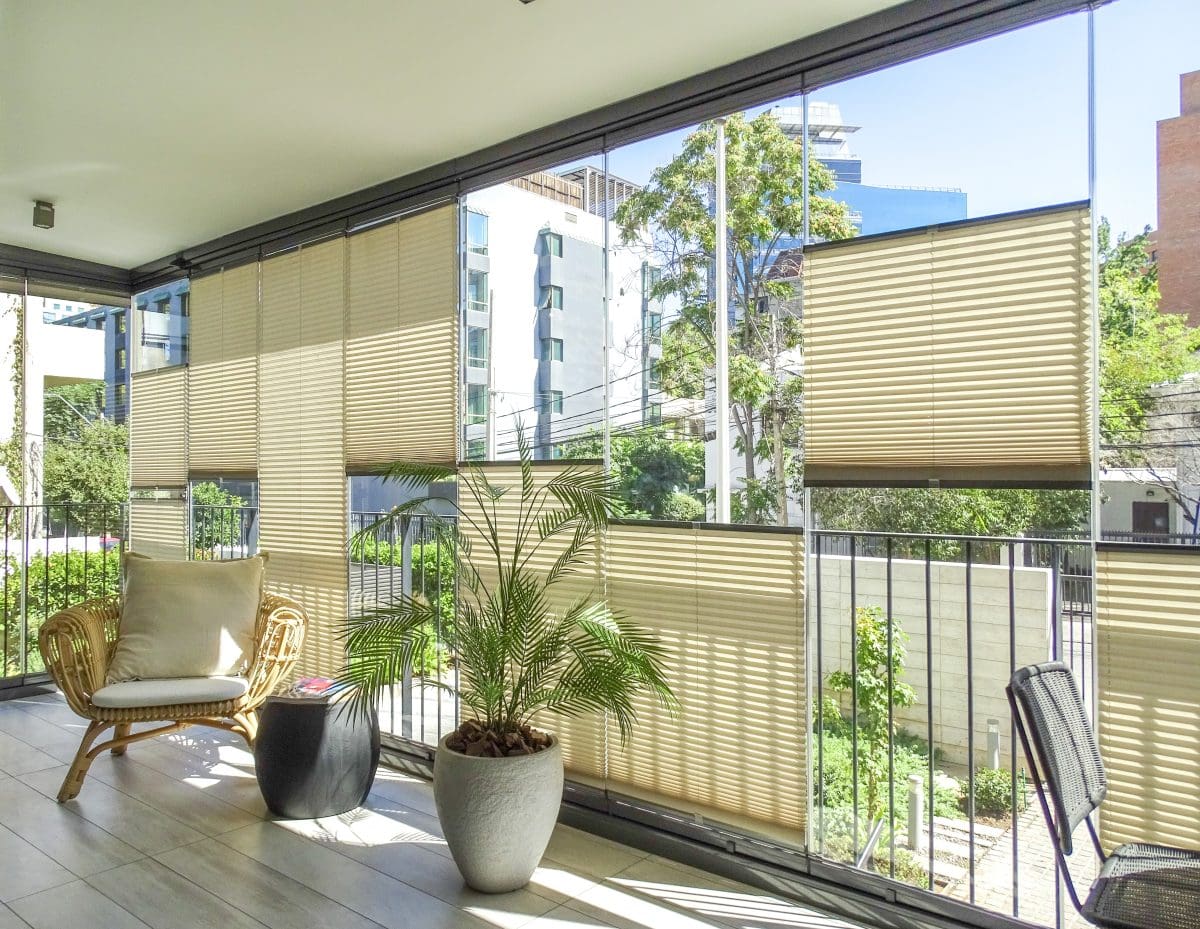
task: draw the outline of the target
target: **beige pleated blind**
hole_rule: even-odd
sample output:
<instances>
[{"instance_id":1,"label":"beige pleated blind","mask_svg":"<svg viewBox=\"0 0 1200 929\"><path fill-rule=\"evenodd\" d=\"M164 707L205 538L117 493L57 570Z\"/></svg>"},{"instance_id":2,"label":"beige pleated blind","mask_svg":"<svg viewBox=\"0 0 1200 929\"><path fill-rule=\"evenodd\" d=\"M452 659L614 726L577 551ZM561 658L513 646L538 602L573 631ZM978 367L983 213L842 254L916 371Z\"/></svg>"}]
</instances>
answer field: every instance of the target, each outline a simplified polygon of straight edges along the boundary
<instances>
[{"instance_id":1,"label":"beige pleated blind","mask_svg":"<svg viewBox=\"0 0 1200 929\"><path fill-rule=\"evenodd\" d=\"M807 791L803 539L800 534L621 525L609 527L604 556L610 605L655 631L669 651L669 678L682 709L674 719L649 699L640 699L641 722L634 737L622 748L615 725L609 731L608 787L742 826L783 829L802 839L806 819Z\"/></svg>"},{"instance_id":2,"label":"beige pleated blind","mask_svg":"<svg viewBox=\"0 0 1200 929\"><path fill-rule=\"evenodd\" d=\"M1147 841L1200 849L1200 611L1200 555L1187 550L1178 553L1126 549L1100 551L1097 555L1097 617L1098 707L1100 746L1111 787L1100 821L1106 847L1129 841Z\"/></svg>"},{"instance_id":3,"label":"beige pleated blind","mask_svg":"<svg viewBox=\"0 0 1200 929\"><path fill-rule=\"evenodd\" d=\"M458 357L457 314L457 228L455 207L445 206L352 236L349 240L349 272L346 359L346 454L349 467L371 467L400 459L450 461L456 458Z\"/></svg>"},{"instance_id":4,"label":"beige pleated blind","mask_svg":"<svg viewBox=\"0 0 1200 929\"><path fill-rule=\"evenodd\" d=\"M154 558L183 559L187 557L187 508L182 500L133 499L129 507L129 546L131 550Z\"/></svg>"},{"instance_id":5,"label":"beige pleated blind","mask_svg":"<svg viewBox=\"0 0 1200 929\"><path fill-rule=\"evenodd\" d=\"M562 741L565 765L574 777L597 781L604 776L604 718L592 715L570 720L548 712L537 718L538 725L556 733ZM499 528L505 552L511 549L520 512L520 469L514 461L480 466L488 482L504 492L487 512ZM561 608L584 596L600 596L601 582L598 557L592 564L555 584L551 589L551 602ZM494 584L498 571L482 536L472 530L469 521L464 520L463 531L472 540L471 562L486 585ZM534 467L535 484L540 487L573 465L554 462L537 462ZM548 547L529 564L533 570L547 571L563 548L556 544ZM483 515L469 494L462 492L459 504L479 525L483 525ZM459 597L471 595L460 586Z\"/></svg>"},{"instance_id":6,"label":"beige pleated blind","mask_svg":"<svg viewBox=\"0 0 1200 929\"><path fill-rule=\"evenodd\" d=\"M179 486L186 484L188 471L187 427L187 383L188 371L186 367L175 367L131 375L129 424L130 438L130 474L132 487Z\"/></svg>"},{"instance_id":7,"label":"beige pleated blind","mask_svg":"<svg viewBox=\"0 0 1200 929\"><path fill-rule=\"evenodd\" d=\"M253 474L257 469L258 355L258 263L253 263L194 280L191 287L189 351L189 468L194 473L224 475Z\"/></svg>"},{"instance_id":8,"label":"beige pleated blind","mask_svg":"<svg viewBox=\"0 0 1200 929\"><path fill-rule=\"evenodd\" d=\"M346 239L339 238L271 258L262 263L260 394L260 548L269 552L268 579L272 588L300 600L309 612L310 625L298 674L334 675L341 669L344 657L336 635L346 616L347 582L347 494L343 454L343 337Z\"/></svg>"},{"instance_id":9,"label":"beige pleated blind","mask_svg":"<svg viewBox=\"0 0 1200 929\"><path fill-rule=\"evenodd\" d=\"M927 481L1082 484L1090 480L1091 364L1090 215L1084 204L912 232L815 246L806 253L804 274L805 356L805 476L810 484L917 482Z\"/></svg>"}]
</instances>

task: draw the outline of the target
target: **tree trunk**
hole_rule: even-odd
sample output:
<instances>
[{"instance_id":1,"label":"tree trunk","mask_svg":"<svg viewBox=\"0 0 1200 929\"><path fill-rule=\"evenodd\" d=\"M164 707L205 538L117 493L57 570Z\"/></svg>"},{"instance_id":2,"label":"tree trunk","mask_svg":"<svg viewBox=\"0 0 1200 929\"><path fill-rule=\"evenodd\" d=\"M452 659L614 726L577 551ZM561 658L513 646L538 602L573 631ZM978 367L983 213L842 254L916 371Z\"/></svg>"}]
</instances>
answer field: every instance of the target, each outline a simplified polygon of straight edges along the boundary
<instances>
[{"instance_id":1,"label":"tree trunk","mask_svg":"<svg viewBox=\"0 0 1200 929\"><path fill-rule=\"evenodd\" d=\"M774 469L777 488L777 524L785 527L789 525L787 484L785 470L785 458L782 433L783 421L783 412L777 408L773 412L773 433Z\"/></svg>"}]
</instances>

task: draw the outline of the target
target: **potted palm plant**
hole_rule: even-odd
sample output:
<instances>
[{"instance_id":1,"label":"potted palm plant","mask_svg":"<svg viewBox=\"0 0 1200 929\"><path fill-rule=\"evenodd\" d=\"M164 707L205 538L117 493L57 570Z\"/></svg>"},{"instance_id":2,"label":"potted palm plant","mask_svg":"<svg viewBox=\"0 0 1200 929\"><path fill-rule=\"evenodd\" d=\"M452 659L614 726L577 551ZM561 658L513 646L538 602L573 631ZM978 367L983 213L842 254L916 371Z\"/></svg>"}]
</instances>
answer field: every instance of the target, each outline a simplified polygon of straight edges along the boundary
<instances>
[{"instance_id":1,"label":"potted palm plant","mask_svg":"<svg viewBox=\"0 0 1200 929\"><path fill-rule=\"evenodd\" d=\"M347 664L339 683L359 708L365 710L433 644L445 646L456 668L457 683L436 682L456 695L463 724L439 742L434 760L434 789L438 815L455 861L469 886L488 893L507 892L526 885L545 851L557 818L564 783L560 742L535 726L538 713L551 712L563 717L603 713L615 720L624 741L636 719L634 696L648 692L671 709L675 701L664 673L664 650L656 637L590 594L568 602L555 587L590 562L616 500L606 475L588 467L568 466L545 482L537 481L528 444L520 440L519 487L495 487L480 467L468 464L457 474L458 496L453 519L439 517L424 498L398 506L355 538L392 526L403 527L408 518L423 513L450 546L458 587L453 623L441 624L441 643L435 643L439 605L405 593L350 621L345 634ZM382 472L387 480L421 487L456 476L456 470L430 464L396 463ZM519 494L514 516L507 494Z\"/></svg>"}]
</instances>

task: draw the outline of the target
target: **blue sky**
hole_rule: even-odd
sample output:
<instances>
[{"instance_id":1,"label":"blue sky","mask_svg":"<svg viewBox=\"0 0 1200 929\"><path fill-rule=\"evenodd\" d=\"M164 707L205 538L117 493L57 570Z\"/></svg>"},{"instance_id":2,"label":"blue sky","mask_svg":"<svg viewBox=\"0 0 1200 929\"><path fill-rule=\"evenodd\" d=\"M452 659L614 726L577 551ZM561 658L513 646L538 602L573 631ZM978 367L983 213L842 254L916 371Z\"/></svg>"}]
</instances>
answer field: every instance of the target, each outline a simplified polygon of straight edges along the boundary
<instances>
[{"instance_id":1,"label":"blue sky","mask_svg":"<svg viewBox=\"0 0 1200 929\"><path fill-rule=\"evenodd\" d=\"M969 215L977 216L1086 198L1087 194L1087 21L1079 13L815 91L810 99L839 103L845 121L863 128L852 137L852 149L862 157L864 183L959 188L967 192ZM1155 221L1155 121L1178 114L1180 73L1200 69L1200 2L1196 0L1117 0L1095 12L1097 48L1097 206L1118 231L1136 232ZM669 160L687 131L680 131L611 152L610 171L643 183L655 166Z\"/></svg>"}]
</instances>

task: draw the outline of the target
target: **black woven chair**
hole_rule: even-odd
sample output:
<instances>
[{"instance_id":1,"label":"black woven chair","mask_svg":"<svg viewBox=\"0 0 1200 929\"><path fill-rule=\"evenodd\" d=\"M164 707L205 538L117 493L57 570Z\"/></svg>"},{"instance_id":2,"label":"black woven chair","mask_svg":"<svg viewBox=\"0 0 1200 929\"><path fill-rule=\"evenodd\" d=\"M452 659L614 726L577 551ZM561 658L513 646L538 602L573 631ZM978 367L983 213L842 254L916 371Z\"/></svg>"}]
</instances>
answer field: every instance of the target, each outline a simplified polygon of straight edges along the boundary
<instances>
[{"instance_id":1,"label":"black woven chair","mask_svg":"<svg viewBox=\"0 0 1200 929\"><path fill-rule=\"evenodd\" d=\"M1017 669L1007 689L1008 699L1064 880L1075 908L1094 925L1116 929L1197 929L1200 925L1200 852L1146 843L1132 843L1119 846L1109 855L1104 854L1091 815L1107 796L1107 781L1101 757L1076 684L1068 667L1059 661ZM1065 860L1073 853L1073 835L1080 822L1085 822L1103 868L1081 904Z\"/></svg>"}]
</instances>

